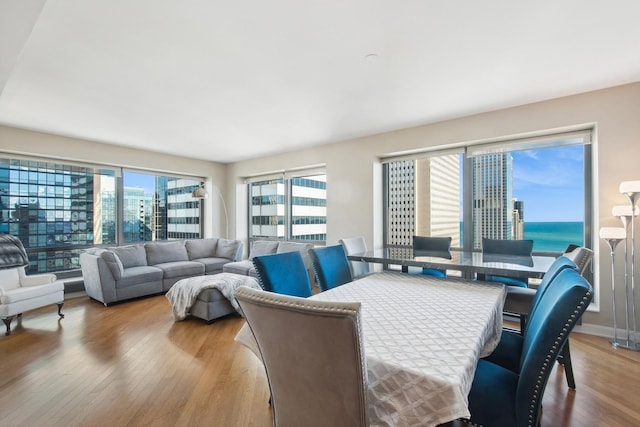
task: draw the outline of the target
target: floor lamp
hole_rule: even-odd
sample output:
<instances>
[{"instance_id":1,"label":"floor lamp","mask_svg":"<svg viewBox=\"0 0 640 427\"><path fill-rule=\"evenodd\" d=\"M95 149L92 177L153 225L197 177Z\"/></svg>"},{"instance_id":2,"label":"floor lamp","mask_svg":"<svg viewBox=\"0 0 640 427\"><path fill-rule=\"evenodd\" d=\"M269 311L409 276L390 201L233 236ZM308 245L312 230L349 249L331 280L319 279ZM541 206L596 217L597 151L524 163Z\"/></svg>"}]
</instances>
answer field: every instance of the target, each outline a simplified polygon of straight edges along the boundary
<instances>
[{"instance_id":1,"label":"floor lamp","mask_svg":"<svg viewBox=\"0 0 640 427\"><path fill-rule=\"evenodd\" d=\"M619 347L621 343L617 335L617 312L616 305L615 282L615 250L617 246L621 241L626 240L627 235L626 233L626 229L621 227L602 227L600 230L600 238L607 242L610 248L611 266L611 288L612 294L613 316L613 327L614 331L613 338L610 342L615 347Z\"/></svg>"},{"instance_id":2,"label":"floor lamp","mask_svg":"<svg viewBox=\"0 0 640 427\"><path fill-rule=\"evenodd\" d=\"M632 216L631 227L631 272L630 276L631 306L632 311L631 318L633 325L633 336L631 336L630 327L627 331L627 341L619 345L636 351L640 350L640 346L637 342L637 324L636 309L635 286L635 218ZM640 196L640 181L625 181L620 183L619 191L626 196L629 201L632 212L636 207L636 203ZM629 295L627 292L626 297L627 304L629 304Z\"/></svg>"},{"instance_id":3,"label":"floor lamp","mask_svg":"<svg viewBox=\"0 0 640 427\"><path fill-rule=\"evenodd\" d=\"M226 204L224 199L222 195L217 187L215 187L217 193L220 198L225 216L225 220L226 232L225 237L227 240L229 235L228 215ZM195 189L192 193L192 197L200 200L208 198L208 193L204 187L204 185L202 185Z\"/></svg>"}]
</instances>

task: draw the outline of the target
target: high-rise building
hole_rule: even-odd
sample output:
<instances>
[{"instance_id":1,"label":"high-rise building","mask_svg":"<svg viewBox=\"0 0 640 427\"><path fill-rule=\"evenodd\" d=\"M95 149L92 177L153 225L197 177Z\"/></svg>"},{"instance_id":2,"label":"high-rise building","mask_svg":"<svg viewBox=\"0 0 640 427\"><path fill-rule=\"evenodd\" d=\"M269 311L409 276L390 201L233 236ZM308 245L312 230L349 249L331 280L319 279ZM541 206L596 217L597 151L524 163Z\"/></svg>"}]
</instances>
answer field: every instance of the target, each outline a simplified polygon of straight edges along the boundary
<instances>
[{"instance_id":1,"label":"high-rise building","mask_svg":"<svg viewBox=\"0 0 640 427\"><path fill-rule=\"evenodd\" d=\"M289 179L279 178L257 182L253 182L250 186L251 198L251 237L256 238L267 238L320 241L326 240L326 175L313 175L301 177L294 177ZM287 230L287 222L291 225Z\"/></svg>"},{"instance_id":2,"label":"high-rise building","mask_svg":"<svg viewBox=\"0 0 640 427\"><path fill-rule=\"evenodd\" d=\"M512 239L519 240L524 239L524 202L513 198L512 231L513 229Z\"/></svg>"},{"instance_id":3,"label":"high-rise building","mask_svg":"<svg viewBox=\"0 0 640 427\"><path fill-rule=\"evenodd\" d=\"M388 245L411 246L413 235L440 237L452 237L452 247L460 247L460 160L458 154L453 154L423 159L391 162L387 164L388 194Z\"/></svg>"},{"instance_id":4,"label":"high-rise building","mask_svg":"<svg viewBox=\"0 0 640 427\"><path fill-rule=\"evenodd\" d=\"M474 246L478 249L481 245L482 237L497 239L512 239L512 227L513 159L510 153L500 153L479 156L471 158L472 165L473 219L473 228Z\"/></svg>"}]
</instances>

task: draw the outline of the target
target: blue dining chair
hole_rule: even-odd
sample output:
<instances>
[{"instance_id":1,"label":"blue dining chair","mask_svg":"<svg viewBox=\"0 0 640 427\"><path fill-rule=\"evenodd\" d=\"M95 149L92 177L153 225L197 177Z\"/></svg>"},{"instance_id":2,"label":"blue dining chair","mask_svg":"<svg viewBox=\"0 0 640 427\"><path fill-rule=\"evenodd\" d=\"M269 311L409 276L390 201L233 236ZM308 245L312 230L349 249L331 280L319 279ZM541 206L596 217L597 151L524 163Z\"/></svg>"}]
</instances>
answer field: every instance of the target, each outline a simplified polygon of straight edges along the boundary
<instances>
[{"instance_id":1,"label":"blue dining chair","mask_svg":"<svg viewBox=\"0 0 640 427\"><path fill-rule=\"evenodd\" d=\"M508 343L512 347L509 351L511 369L494 362L491 358L481 359L478 363L469 396L470 421L476 424L488 426L514 427L535 426L540 425L541 405L545 388L555 361L563 347L567 342L571 331L593 298L591 285L573 268L565 268L558 274L540 297L536 307L529 317L528 325L523 335L511 333L514 339Z\"/></svg>"},{"instance_id":2,"label":"blue dining chair","mask_svg":"<svg viewBox=\"0 0 640 427\"><path fill-rule=\"evenodd\" d=\"M532 257L533 240L519 240L493 239L482 237L482 251L483 255L498 256L502 255L512 257ZM528 283L526 279L506 276L486 274L481 280L497 282L510 286L528 287Z\"/></svg>"},{"instance_id":3,"label":"blue dining chair","mask_svg":"<svg viewBox=\"0 0 640 427\"><path fill-rule=\"evenodd\" d=\"M451 255L450 250L452 238L448 237L417 236L413 236L412 244L414 256L424 256L451 259ZM446 270L427 268L422 268L422 274L438 277L446 277Z\"/></svg>"},{"instance_id":4,"label":"blue dining chair","mask_svg":"<svg viewBox=\"0 0 640 427\"><path fill-rule=\"evenodd\" d=\"M302 297L308 297L312 295L311 283L301 254L299 251L288 252L253 257L253 261L260 284L264 290L281 294Z\"/></svg>"},{"instance_id":5,"label":"blue dining chair","mask_svg":"<svg viewBox=\"0 0 640 427\"><path fill-rule=\"evenodd\" d=\"M311 248L309 253L315 273L317 281L322 292L349 282L353 280L349 262L343 246L341 244L331 246Z\"/></svg>"}]
</instances>

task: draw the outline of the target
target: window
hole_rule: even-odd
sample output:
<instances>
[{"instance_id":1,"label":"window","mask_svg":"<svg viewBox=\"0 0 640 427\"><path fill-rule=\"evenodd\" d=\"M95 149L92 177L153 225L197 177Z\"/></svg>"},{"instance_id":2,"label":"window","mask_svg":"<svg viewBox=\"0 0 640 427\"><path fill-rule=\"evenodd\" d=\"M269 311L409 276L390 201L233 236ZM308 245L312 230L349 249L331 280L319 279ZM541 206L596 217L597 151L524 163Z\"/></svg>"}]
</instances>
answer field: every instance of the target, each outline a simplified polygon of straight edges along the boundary
<instances>
[{"instance_id":1,"label":"window","mask_svg":"<svg viewBox=\"0 0 640 427\"><path fill-rule=\"evenodd\" d=\"M249 183L250 239L272 239L310 241L322 243L326 240L326 174L308 172L288 177L283 176L270 178L256 179Z\"/></svg>"},{"instance_id":2,"label":"window","mask_svg":"<svg viewBox=\"0 0 640 427\"><path fill-rule=\"evenodd\" d=\"M38 159L0 158L0 232L14 235L22 240L29 257L28 273L58 272L79 269L79 255L83 250L95 245L113 245L143 241L200 237L200 202L191 198L191 192L201 184L198 179L136 173L114 168L70 164Z\"/></svg>"},{"instance_id":3,"label":"window","mask_svg":"<svg viewBox=\"0 0 640 427\"><path fill-rule=\"evenodd\" d=\"M199 180L124 171L123 178L123 227L124 243L130 243L157 240L196 238L201 236L200 219L200 201L191 197L191 193L202 184Z\"/></svg>"},{"instance_id":4,"label":"window","mask_svg":"<svg viewBox=\"0 0 640 427\"><path fill-rule=\"evenodd\" d=\"M569 244L591 246L590 228L584 226L591 223L590 203L591 199L591 155L590 132L584 131L536 138L499 142L462 148L459 152L425 153L422 157L389 159L384 166L386 195L385 224L386 246L411 246L411 235L452 236L452 247L460 247L469 250L480 248L482 237L502 239L533 239L535 252L563 252Z\"/></svg>"}]
</instances>

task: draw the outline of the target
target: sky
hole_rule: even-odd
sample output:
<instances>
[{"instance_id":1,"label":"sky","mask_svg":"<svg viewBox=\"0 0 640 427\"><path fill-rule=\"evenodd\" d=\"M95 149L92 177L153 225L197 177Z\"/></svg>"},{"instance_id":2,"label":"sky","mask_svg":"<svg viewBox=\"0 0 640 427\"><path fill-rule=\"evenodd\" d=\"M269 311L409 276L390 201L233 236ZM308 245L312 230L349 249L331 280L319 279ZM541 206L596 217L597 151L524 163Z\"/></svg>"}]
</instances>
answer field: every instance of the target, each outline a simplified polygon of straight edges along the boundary
<instances>
[{"instance_id":1,"label":"sky","mask_svg":"<svg viewBox=\"0 0 640 427\"><path fill-rule=\"evenodd\" d=\"M145 191L145 193L154 194L155 192L155 177L154 175L134 173L130 172L125 172L123 183L125 187L143 188Z\"/></svg>"},{"instance_id":2,"label":"sky","mask_svg":"<svg viewBox=\"0 0 640 427\"><path fill-rule=\"evenodd\" d=\"M525 222L584 221L584 176L583 145L576 145L544 149L513 152L513 197L524 202Z\"/></svg>"}]
</instances>

